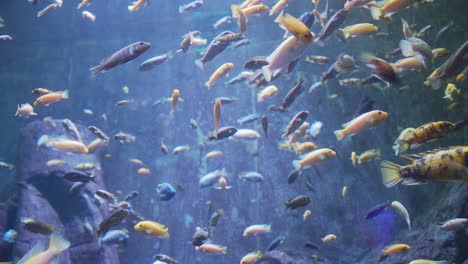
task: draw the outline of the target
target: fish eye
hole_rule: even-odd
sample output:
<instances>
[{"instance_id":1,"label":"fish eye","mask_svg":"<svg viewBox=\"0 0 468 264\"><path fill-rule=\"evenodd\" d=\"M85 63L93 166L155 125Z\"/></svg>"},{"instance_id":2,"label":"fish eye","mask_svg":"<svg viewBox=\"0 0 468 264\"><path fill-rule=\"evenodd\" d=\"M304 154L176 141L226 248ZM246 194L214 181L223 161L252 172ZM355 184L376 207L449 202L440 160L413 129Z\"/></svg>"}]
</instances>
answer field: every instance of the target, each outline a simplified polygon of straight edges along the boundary
<instances>
[{"instance_id":1,"label":"fish eye","mask_svg":"<svg viewBox=\"0 0 468 264\"><path fill-rule=\"evenodd\" d=\"M382 111L379 111L378 113L379 115L382 114Z\"/></svg>"},{"instance_id":2,"label":"fish eye","mask_svg":"<svg viewBox=\"0 0 468 264\"><path fill-rule=\"evenodd\" d=\"M144 45L144 43L143 42L139 42L139 45Z\"/></svg>"},{"instance_id":3,"label":"fish eye","mask_svg":"<svg viewBox=\"0 0 468 264\"><path fill-rule=\"evenodd\" d=\"M304 33L304 37L308 39L309 38L311 37L311 34L306 33L305 35Z\"/></svg>"}]
</instances>

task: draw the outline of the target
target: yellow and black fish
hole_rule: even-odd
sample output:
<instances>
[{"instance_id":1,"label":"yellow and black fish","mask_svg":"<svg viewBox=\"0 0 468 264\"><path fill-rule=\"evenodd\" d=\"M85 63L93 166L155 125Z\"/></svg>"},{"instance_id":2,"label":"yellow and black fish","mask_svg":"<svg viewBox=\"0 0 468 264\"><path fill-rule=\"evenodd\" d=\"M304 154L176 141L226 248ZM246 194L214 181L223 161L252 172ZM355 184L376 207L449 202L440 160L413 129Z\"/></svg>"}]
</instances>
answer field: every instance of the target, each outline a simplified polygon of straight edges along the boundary
<instances>
[{"instance_id":1,"label":"yellow and black fish","mask_svg":"<svg viewBox=\"0 0 468 264\"><path fill-rule=\"evenodd\" d=\"M405 185L417 185L426 183L428 181L459 181L468 182L468 146L456 146L452 147L433 150L425 153L417 154L402 155L402 157L412 162L411 164L404 166L387 161L383 161L381 164L381 169L383 184L388 188L392 187L401 182Z\"/></svg>"}]
</instances>

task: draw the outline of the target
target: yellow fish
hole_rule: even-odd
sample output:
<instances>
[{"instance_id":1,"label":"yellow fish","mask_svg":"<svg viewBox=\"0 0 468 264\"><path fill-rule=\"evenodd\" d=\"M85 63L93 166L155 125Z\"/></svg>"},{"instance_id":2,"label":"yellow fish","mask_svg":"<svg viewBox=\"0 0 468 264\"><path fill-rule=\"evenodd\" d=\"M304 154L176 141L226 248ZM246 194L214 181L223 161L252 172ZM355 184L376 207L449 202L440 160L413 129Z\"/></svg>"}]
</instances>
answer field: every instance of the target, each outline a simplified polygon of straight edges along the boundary
<instances>
[{"instance_id":1,"label":"yellow fish","mask_svg":"<svg viewBox=\"0 0 468 264\"><path fill-rule=\"evenodd\" d=\"M134 230L141 233L153 236L161 236L165 238L169 238L169 233L168 228L161 224L153 221L141 221L134 226Z\"/></svg>"},{"instance_id":2,"label":"yellow fish","mask_svg":"<svg viewBox=\"0 0 468 264\"><path fill-rule=\"evenodd\" d=\"M70 247L70 242L58 234L55 233L51 235L48 249L44 250L43 246L40 242L34 247L24 256L16 264L45 264L49 263L60 253Z\"/></svg>"},{"instance_id":3,"label":"yellow fish","mask_svg":"<svg viewBox=\"0 0 468 264\"><path fill-rule=\"evenodd\" d=\"M315 36L303 22L289 14L283 15L283 10L275 20L275 22L279 23L281 28L285 29L287 31L305 43L309 44L314 38Z\"/></svg>"}]
</instances>

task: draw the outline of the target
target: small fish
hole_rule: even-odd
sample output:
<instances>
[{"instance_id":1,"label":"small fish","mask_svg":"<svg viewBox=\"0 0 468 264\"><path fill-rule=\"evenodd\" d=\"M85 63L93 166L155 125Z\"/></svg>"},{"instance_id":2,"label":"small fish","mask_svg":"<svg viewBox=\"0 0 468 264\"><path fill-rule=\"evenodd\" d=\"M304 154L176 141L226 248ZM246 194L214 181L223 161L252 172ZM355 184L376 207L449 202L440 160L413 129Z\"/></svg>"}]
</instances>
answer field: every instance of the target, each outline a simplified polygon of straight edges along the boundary
<instances>
[{"instance_id":1,"label":"small fish","mask_svg":"<svg viewBox=\"0 0 468 264\"><path fill-rule=\"evenodd\" d=\"M255 251L247 254L240 260L240 264L251 264L255 263L255 262L263 257L263 253L262 255L261 251Z\"/></svg>"},{"instance_id":2,"label":"small fish","mask_svg":"<svg viewBox=\"0 0 468 264\"><path fill-rule=\"evenodd\" d=\"M468 224L468 219L466 218L455 218L446 221L439 226L439 229L445 231L455 231L464 229Z\"/></svg>"},{"instance_id":3,"label":"small fish","mask_svg":"<svg viewBox=\"0 0 468 264\"><path fill-rule=\"evenodd\" d=\"M221 177L226 177L226 173L225 169L220 169L222 170L216 170L202 176L199 181L199 186L200 188L204 188L212 186L218 182Z\"/></svg>"},{"instance_id":4,"label":"small fish","mask_svg":"<svg viewBox=\"0 0 468 264\"><path fill-rule=\"evenodd\" d=\"M123 243L130 238L127 232L123 230L108 230L99 240L99 242L105 244L109 245L114 244L119 244Z\"/></svg>"},{"instance_id":5,"label":"small fish","mask_svg":"<svg viewBox=\"0 0 468 264\"><path fill-rule=\"evenodd\" d=\"M101 189L95 191L95 195L96 195L108 201L112 202L117 200L115 195L108 191Z\"/></svg>"},{"instance_id":6,"label":"small fish","mask_svg":"<svg viewBox=\"0 0 468 264\"><path fill-rule=\"evenodd\" d=\"M252 236L252 235L256 236L267 233L271 232L271 225L259 224L261 225L252 225L244 229L243 235L244 237L248 236Z\"/></svg>"},{"instance_id":7,"label":"small fish","mask_svg":"<svg viewBox=\"0 0 468 264\"><path fill-rule=\"evenodd\" d=\"M284 138L288 138L289 136L290 135L304 123L309 114L309 112L307 111L302 111L298 113L290 120L290 121L286 129L285 128L285 133L281 136Z\"/></svg>"},{"instance_id":8,"label":"small fish","mask_svg":"<svg viewBox=\"0 0 468 264\"><path fill-rule=\"evenodd\" d=\"M296 169L292 171L288 174L288 184L290 184L294 183L301 174L302 172L302 170L298 169Z\"/></svg>"},{"instance_id":9,"label":"small fish","mask_svg":"<svg viewBox=\"0 0 468 264\"><path fill-rule=\"evenodd\" d=\"M79 10L88 5L89 5L92 0L83 0L78 4L77 9L78 10Z\"/></svg>"},{"instance_id":10,"label":"small fish","mask_svg":"<svg viewBox=\"0 0 468 264\"><path fill-rule=\"evenodd\" d=\"M80 171L81 170L72 170L68 171L63 175L64 179L65 179L72 182L82 182L87 183L93 181L95 181L95 177L92 173Z\"/></svg>"},{"instance_id":11,"label":"small fish","mask_svg":"<svg viewBox=\"0 0 468 264\"><path fill-rule=\"evenodd\" d=\"M388 256L391 255L408 251L410 248L410 246L405 244L394 244L389 246L384 249L379 257L379 261L383 260L384 259Z\"/></svg>"},{"instance_id":12,"label":"small fish","mask_svg":"<svg viewBox=\"0 0 468 264\"><path fill-rule=\"evenodd\" d=\"M86 183L82 182L75 182L70 188L68 192L72 195L73 195L79 192L85 187Z\"/></svg>"},{"instance_id":13,"label":"small fish","mask_svg":"<svg viewBox=\"0 0 468 264\"><path fill-rule=\"evenodd\" d=\"M304 80L301 76L299 79L294 85L291 89L283 99L280 107L283 111L287 111L292 104L296 99L303 91L303 86Z\"/></svg>"},{"instance_id":14,"label":"small fish","mask_svg":"<svg viewBox=\"0 0 468 264\"><path fill-rule=\"evenodd\" d=\"M335 240L336 240L337 236L336 238L336 235L332 234L329 234L327 235L321 239L323 243L329 243Z\"/></svg>"},{"instance_id":15,"label":"small fish","mask_svg":"<svg viewBox=\"0 0 468 264\"><path fill-rule=\"evenodd\" d=\"M96 139L91 142L91 143L86 146L86 149L87 147L89 153L93 153L96 149L105 144L105 142L99 138Z\"/></svg>"},{"instance_id":16,"label":"small fish","mask_svg":"<svg viewBox=\"0 0 468 264\"><path fill-rule=\"evenodd\" d=\"M49 104L58 102L69 98L69 94L68 90L64 90L66 91L61 91L45 94L36 99L33 105L35 106L42 105L48 106Z\"/></svg>"},{"instance_id":17,"label":"small fish","mask_svg":"<svg viewBox=\"0 0 468 264\"><path fill-rule=\"evenodd\" d=\"M346 196L348 191L348 187L347 186L343 186L341 194L342 198L346 198L344 197Z\"/></svg>"},{"instance_id":18,"label":"small fish","mask_svg":"<svg viewBox=\"0 0 468 264\"><path fill-rule=\"evenodd\" d=\"M303 207L309 204L311 200L309 196L304 195L301 195L297 196L288 200L288 201L284 203L286 208L289 209L296 209L302 207Z\"/></svg>"},{"instance_id":19,"label":"small fish","mask_svg":"<svg viewBox=\"0 0 468 264\"><path fill-rule=\"evenodd\" d=\"M234 66L234 64L230 63L224 63L211 75L209 79L204 85L210 90L212 86L217 80L226 75L228 75Z\"/></svg>"},{"instance_id":20,"label":"small fish","mask_svg":"<svg viewBox=\"0 0 468 264\"><path fill-rule=\"evenodd\" d=\"M228 104L233 103L238 101L238 98L232 97L219 97L215 98L212 102L214 104L216 100L220 100L221 104L221 105L226 104Z\"/></svg>"},{"instance_id":21,"label":"small fish","mask_svg":"<svg viewBox=\"0 0 468 264\"><path fill-rule=\"evenodd\" d=\"M170 116L172 116L175 111L175 107L177 103L181 100L180 97L180 93L178 89L174 89L171 96L171 107Z\"/></svg>"},{"instance_id":22,"label":"small fish","mask_svg":"<svg viewBox=\"0 0 468 264\"><path fill-rule=\"evenodd\" d=\"M46 135L44 135L39 138L38 143L38 148L44 145L53 149L59 151L67 152L77 154L88 154L89 152L88 148L81 142L73 140L55 140L51 139Z\"/></svg>"},{"instance_id":23,"label":"small fish","mask_svg":"<svg viewBox=\"0 0 468 264\"><path fill-rule=\"evenodd\" d=\"M51 225L34 219L29 217L21 217L20 222L21 220L21 226L26 230L30 232L40 234L47 235L47 236L53 233L56 229L55 227Z\"/></svg>"},{"instance_id":24,"label":"small fish","mask_svg":"<svg viewBox=\"0 0 468 264\"><path fill-rule=\"evenodd\" d=\"M74 140L78 140L76 141L82 142L81 134L79 132L75 124L69 119L63 119L61 123L65 129L65 130L73 139Z\"/></svg>"},{"instance_id":25,"label":"small fish","mask_svg":"<svg viewBox=\"0 0 468 264\"><path fill-rule=\"evenodd\" d=\"M219 128L218 132L215 135L211 135L207 138L210 140L219 140L223 139L228 138L235 135L239 131L236 127L230 126L226 127Z\"/></svg>"},{"instance_id":26,"label":"small fish","mask_svg":"<svg viewBox=\"0 0 468 264\"><path fill-rule=\"evenodd\" d=\"M82 17L83 18L91 22L95 22L96 20L96 16L92 13L88 11L83 11L81 15Z\"/></svg>"},{"instance_id":27,"label":"small fish","mask_svg":"<svg viewBox=\"0 0 468 264\"><path fill-rule=\"evenodd\" d=\"M225 83L226 84L231 85L239 83L246 80L251 77L252 77L254 73L249 71L243 71L236 76Z\"/></svg>"},{"instance_id":28,"label":"small fish","mask_svg":"<svg viewBox=\"0 0 468 264\"><path fill-rule=\"evenodd\" d=\"M306 221L312 214L311 210L306 210L303 215L303 220Z\"/></svg>"},{"instance_id":29,"label":"small fish","mask_svg":"<svg viewBox=\"0 0 468 264\"><path fill-rule=\"evenodd\" d=\"M52 3L50 4L43 9L37 13L37 16L38 18L43 16L52 10L56 9L56 8L60 7L59 4L55 3Z\"/></svg>"},{"instance_id":30,"label":"small fish","mask_svg":"<svg viewBox=\"0 0 468 264\"><path fill-rule=\"evenodd\" d=\"M166 53L168 54L165 54L153 57L149 59L148 59L139 65L138 70L141 71L148 71L158 66L172 58L172 57L171 53Z\"/></svg>"},{"instance_id":31,"label":"small fish","mask_svg":"<svg viewBox=\"0 0 468 264\"><path fill-rule=\"evenodd\" d=\"M139 195L139 192L137 191L133 191L131 192L125 196L123 200L128 202L129 201L133 199Z\"/></svg>"},{"instance_id":32,"label":"small fish","mask_svg":"<svg viewBox=\"0 0 468 264\"><path fill-rule=\"evenodd\" d=\"M349 12L347 9L340 9L330 18L319 33L317 37L314 41L319 45L323 46L325 41L327 41L332 35L344 22L348 16Z\"/></svg>"},{"instance_id":33,"label":"small fish","mask_svg":"<svg viewBox=\"0 0 468 264\"><path fill-rule=\"evenodd\" d=\"M433 43L437 43L443 36L444 35L447 33L451 26L452 27L454 23L453 21L449 21L451 22L439 30L435 37L434 38Z\"/></svg>"},{"instance_id":34,"label":"small fish","mask_svg":"<svg viewBox=\"0 0 468 264\"><path fill-rule=\"evenodd\" d=\"M264 180L264 176L259 173L255 171L247 171L239 173L239 179L244 181L255 182L263 182Z\"/></svg>"},{"instance_id":35,"label":"small fish","mask_svg":"<svg viewBox=\"0 0 468 264\"><path fill-rule=\"evenodd\" d=\"M372 35L377 33L379 29L376 25L369 23L358 23L360 24L356 24L348 26L342 29L338 29L339 35L345 39L351 38L359 36L365 36Z\"/></svg>"},{"instance_id":36,"label":"small fish","mask_svg":"<svg viewBox=\"0 0 468 264\"><path fill-rule=\"evenodd\" d=\"M408 226L408 228L411 232L411 222L410 217L408 211L404 206L403 204L402 204L398 201L394 201L391 203L391 207L404 219Z\"/></svg>"},{"instance_id":37,"label":"small fish","mask_svg":"<svg viewBox=\"0 0 468 264\"><path fill-rule=\"evenodd\" d=\"M206 241L207 241L210 236L209 231L210 230L206 227L203 228L197 227L192 237L192 244L195 246L200 246Z\"/></svg>"},{"instance_id":38,"label":"small fish","mask_svg":"<svg viewBox=\"0 0 468 264\"><path fill-rule=\"evenodd\" d=\"M138 57L151 47L149 43L141 41L129 45L117 51L108 57L102 60L99 65L98 65L89 69L94 77L95 76L100 73L110 70L118 65L126 63Z\"/></svg>"},{"instance_id":39,"label":"small fish","mask_svg":"<svg viewBox=\"0 0 468 264\"><path fill-rule=\"evenodd\" d=\"M96 166L92 163L81 163L77 164L74 168L74 169L84 171L90 171L96 168ZM97 169L99 169L98 167Z\"/></svg>"},{"instance_id":40,"label":"small fish","mask_svg":"<svg viewBox=\"0 0 468 264\"><path fill-rule=\"evenodd\" d=\"M364 152L357 157L357 164L361 164L366 163L373 160L380 160L381 154L381 150L379 149L371 149Z\"/></svg>"},{"instance_id":41,"label":"small fish","mask_svg":"<svg viewBox=\"0 0 468 264\"><path fill-rule=\"evenodd\" d=\"M168 201L172 199L175 195L176 193L176 189L169 183L161 183L160 185L159 183L156 189L156 190L159 196L159 200L162 201Z\"/></svg>"},{"instance_id":42,"label":"small fish","mask_svg":"<svg viewBox=\"0 0 468 264\"><path fill-rule=\"evenodd\" d=\"M52 159L54 160L50 160L46 163L47 167L50 167L59 166L63 165L67 163L65 160L57 159Z\"/></svg>"},{"instance_id":43,"label":"small fish","mask_svg":"<svg viewBox=\"0 0 468 264\"><path fill-rule=\"evenodd\" d=\"M173 258L167 255L161 254L156 254L158 255L154 255L153 258L154 259L158 261L160 261L164 263L171 264L177 264L178 262Z\"/></svg>"},{"instance_id":44,"label":"small fish","mask_svg":"<svg viewBox=\"0 0 468 264\"><path fill-rule=\"evenodd\" d=\"M454 101L456 97L458 97L460 94L460 90L454 85L455 84L449 83L446 88L445 92L445 96L441 98L446 99L447 99L451 101Z\"/></svg>"},{"instance_id":45,"label":"small fish","mask_svg":"<svg viewBox=\"0 0 468 264\"><path fill-rule=\"evenodd\" d=\"M297 38L306 43L310 43L314 38L315 36L303 22L289 14L283 15L283 10L277 18L276 18L274 22L279 23L281 28L285 29L287 31L293 35Z\"/></svg>"},{"instance_id":46,"label":"small fish","mask_svg":"<svg viewBox=\"0 0 468 264\"><path fill-rule=\"evenodd\" d=\"M449 262L445 260L438 261L425 259L415 259L417 260L413 260L408 264L449 264Z\"/></svg>"},{"instance_id":47,"label":"small fish","mask_svg":"<svg viewBox=\"0 0 468 264\"><path fill-rule=\"evenodd\" d=\"M221 209L219 209L215 211L211 216L209 220L210 225L213 226L217 226L218 223L220 218L224 216L224 211Z\"/></svg>"},{"instance_id":48,"label":"small fish","mask_svg":"<svg viewBox=\"0 0 468 264\"><path fill-rule=\"evenodd\" d=\"M247 69L252 70L256 70L260 69L264 66L269 64L267 60L267 57L260 56L256 56L247 61L244 65L244 68Z\"/></svg>"},{"instance_id":49,"label":"small fish","mask_svg":"<svg viewBox=\"0 0 468 264\"><path fill-rule=\"evenodd\" d=\"M344 3L344 8L346 9L357 8L362 7L368 4L374 0L347 0L345 4Z\"/></svg>"},{"instance_id":50,"label":"small fish","mask_svg":"<svg viewBox=\"0 0 468 264\"><path fill-rule=\"evenodd\" d=\"M134 226L134 230L143 234L148 235L161 237L165 238L169 238L169 231L167 227L159 223L152 221L141 221Z\"/></svg>"},{"instance_id":51,"label":"small fish","mask_svg":"<svg viewBox=\"0 0 468 264\"><path fill-rule=\"evenodd\" d=\"M231 7L232 18L237 18L238 22L238 27L240 32L243 33L247 30L248 17L247 16L242 9L238 5L232 4Z\"/></svg>"},{"instance_id":52,"label":"small fish","mask_svg":"<svg viewBox=\"0 0 468 264\"><path fill-rule=\"evenodd\" d=\"M184 5L180 5L179 8L179 13L183 13L194 10L198 9L203 5L204 1L202 0L195 0L191 2Z\"/></svg>"},{"instance_id":53,"label":"small fish","mask_svg":"<svg viewBox=\"0 0 468 264\"><path fill-rule=\"evenodd\" d=\"M265 251L267 252L275 250L278 247L283 243L286 238L285 236L281 236L277 237L273 240L270 243L267 247Z\"/></svg>"},{"instance_id":54,"label":"small fish","mask_svg":"<svg viewBox=\"0 0 468 264\"><path fill-rule=\"evenodd\" d=\"M120 132L119 132L112 137L117 140L121 143L131 143L136 141L136 137L128 133Z\"/></svg>"},{"instance_id":55,"label":"small fish","mask_svg":"<svg viewBox=\"0 0 468 264\"><path fill-rule=\"evenodd\" d=\"M8 229L3 235L1 239L3 241L9 243L14 243L16 241L17 233L16 231L12 229Z\"/></svg>"},{"instance_id":56,"label":"small fish","mask_svg":"<svg viewBox=\"0 0 468 264\"><path fill-rule=\"evenodd\" d=\"M367 212L366 219L370 219L374 218L379 215L383 213L385 210L390 204L391 203L387 202L385 203L379 204L368 210L370 211Z\"/></svg>"},{"instance_id":57,"label":"small fish","mask_svg":"<svg viewBox=\"0 0 468 264\"><path fill-rule=\"evenodd\" d=\"M394 83L399 83L399 79L394 67L386 61L382 59L368 54L363 54L362 59L365 63L367 67L368 67L375 73L378 78L386 82L391 84Z\"/></svg>"},{"instance_id":58,"label":"small fish","mask_svg":"<svg viewBox=\"0 0 468 264\"><path fill-rule=\"evenodd\" d=\"M104 142L108 142L110 139L103 131L95 126L88 126L89 131L100 139L104 141Z\"/></svg>"},{"instance_id":59,"label":"small fish","mask_svg":"<svg viewBox=\"0 0 468 264\"><path fill-rule=\"evenodd\" d=\"M320 133L321 129L323 125L323 122L318 121L314 121L316 122L313 122L309 129L309 134L314 138L316 138Z\"/></svg>"},{"instance_id":60,"label":"small fish","mask_svg":"<svg viewBox=\"0 0 468 264\"><path fill-rule=\"evenodd\" d=\"M231 22L232 17L230 16L225 16L221 18L214 23L213 26L214 29L217 29L223 25L224 25Z\"/></svg>"},{"instance_id":61,"label":"small fish","mask_svg":"<svg viewBox=\"0 0 468 264\"><path fill-rule=\"evenodd\" d=\"M268 129L269 125L268 118L265 116L264 115L261 119L261 125L264 132L266 138L268 138Z\"/></svg>"},{"instance_id":62,"label":"small fish","mask_svg":"<svg viewBox=\"0 0 468 264\"><path fill-rule=\"evenodd\" d=\"M237 123L241 125L247 124L255 121L259 119L257 118L260 118L260 114L256 113L254 114L250 114L242 117L237 120Z\"/></svg>"},{"instance_id":63,"label":"small fish","mask_svg":"<svg viewBox=\"0 0 468 264\"><path fill-rule=\"evenodd\" d=\"M353 166L356 167L358 157L357 159L357 155L356 152L352 152L351 155L350 159L351 159Z\"/></svg>"},{"instance_id":64,"label":"small fish","mask_svg":"<svg viewBox=\"0 0 468 264\"><path fill-rule=\"evenodd\" d=\"M140 168L137 170L137 174L142 175L149 175L151 172L149 168Z\"/></svg>"},{"instance_id":65,"label":"small fish","mask_svg":"<svg viewBox=\"0 0 468 264\"><path fill-rule=\"evenodd\" d=\"M161 152L164 154L168 154L169 152L169 150L167 146L161 141L160 148Z\"/></svg>"},{"instance_id":66,"label":"small fish","mask_svg":"<svg viewBox=\"0 0 468 264\"><path fill-rule=\"evenodd\" d=\"M224 31L215 37L210 44L204 53L201 59L195 61L196 65L202 70L205 64L210 61L219 54L223 51L232 43L241 40L246 37L244 35L239 33L235 33L231 31Z\"/></svg>"},{"instance_id":67,"label":"small fish","mask_svg":"<svg viewBox=\"0 0 468 264\"><path fill-rule=\"evenodd\" d=\"M15 116L18 116L27 119L31 116L35 116L38 115L38 114L34 112L33 106L28 103L26 103L17 106L17 110L15 114Z\"/></svg>"},{"instance_id":68,"label":"small fish","mask_svg":"<svg viewBox=\"0 0 468 264\"><path fill-rule=\"evenodd\" d=\"M105 218L103 220L98 226L98 228L96 231L97 235L100 235L105 233L111 228L119 224L129 215L129 211L126 209L121 208L117 208L109 215Z\"/></svg>"},{"instance_id":69,"label":"small fish","mask_svg":"<svg viewBox=\"0 0 468 264\"><path fill-rule=\"evenodd\" d=\"M192 119L190 119L190 125L192 129L197 129L198 127L198 122L197 124L196 120Z\"/></svg>"},{"instance_id":70,"label":"small fish","mask_svg":"<svg viewBox=\"0 0 468 264\"><path fill-rule=\"evenodd\" d=\"M292 0L278 0L278 2L270 9L269 16L271 16L275 14L287 6Z\"/></svg>"},{"instance_id":71,"label":"small fish","mask_svg":"<svg viewBox=\"0 0 468 264\"><path fill-rule=\"evenodd\" d=\"M227 254L227 247L219 245L209 243L205 243L203 244L195 247L195 250L200 252L216 254Z\"/></svg>"},{"instance_id":72,"label":"small fish","mask_svg":"<svg viewBox=\"0 0 468 264\"><path fill-rule=\"evenodd\" d=\"M45 88L34 88L36 89L32 90L32 94L37 95L43 95L48 94L54 92L50 90Z\"/></svg>"},{"instance_id":73,"label":"small fish","mask_svg":"<svg viewBox=\"0 0 468 264\"><path fill-rule=\"evenodd\" d=\"M221 101L218 99L217 101L216 99L213 105L213 110L214 128L213 134L216 138L218 133L221 116L222 112Z\"/></svg>"},{"instance_id":74,"label":"small fish","mask_svg":"<svg viewBox=\"0 0 468 264\"><path fill-rule=\"evenodd\" d=\"M262 102L266 99L271 98L277 95L279 91L279 90L276 86L272 85L271 85L269 86L268 86L257 93L257 102L261 103Z\"/></svg>"},{"instance_id":75,"label":"small fish","mask_svg":"<svg viewBox=\"0 0 468 264\"><path fill-rule=\"evenodd\" d=\"M341 141L345 136L350 135L354 135L362 131L362 130L370 128L376 126L387 118L388 118L388 113L378 110L375 110L368 112L359 116L352 120L342 125L344 129L340 130L335 130L334 133L338 140Z\"/></svg>"},{"instance_id":76,"label":"small fish","mask_svg":"<svg viewBox=\"0 0 468 264\"><path fill-rule=\"evenodd\" d=\"M310 167L311 166L320 162L322 162L332 158L336 156L336 152L331 149L327 148L324 148L320 149L314 150L306 154L299 156L300 160L293 160L293 165L295 169L299 169L299 170Z\"/></svg>"},{"instance_id":77,"label":"small fish","mask_svg":"<svg viewBox=\"0 0 468 264\"><path fill-rule=\"evenodd\" d=\"M132 3L132 5L128 6L128 7L129 12L134 12L138 10L143 6L147 6L149 4L149 0L137 0Z\"/></svg>"},{"instance_id":78,"label":"small fish","mask_svg":"<svg viewBox=\"0 0 468 264\"><path fill-rule=\"evenodd\" d=\"M329 58L324 56L314 55L308 55L310 56L306 56L305 59L308 62L313 63L324 64L329 62Z\"/></svg>"}]
</instances>

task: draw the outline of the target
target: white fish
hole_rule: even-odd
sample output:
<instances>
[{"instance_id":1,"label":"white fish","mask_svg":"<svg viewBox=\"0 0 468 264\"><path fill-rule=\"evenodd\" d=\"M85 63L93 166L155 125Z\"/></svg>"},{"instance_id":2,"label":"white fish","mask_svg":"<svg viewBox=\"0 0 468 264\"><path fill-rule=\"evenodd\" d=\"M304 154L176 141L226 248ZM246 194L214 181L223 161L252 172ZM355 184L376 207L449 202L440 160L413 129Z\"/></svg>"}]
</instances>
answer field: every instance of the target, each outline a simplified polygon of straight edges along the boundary
<instances>
[{"instance_id":1,"label":"white fish","mask_svg":"<svg viewBox=\"0 0 468 264\"><path fill-rule=\"evenodd\" d=\"M254 140L260 138L260 134L256 131L251 129L238 129L238 131L232 136L234 139L243 140Z\"/></svg>"},{"instance_id":2,"label":"white fish","mask_svg":"<svg viewBox=\"0 0 468 264\"><path fill-rule=\"evenodd\" d=\"M223 170L216 170L205 175L200 178L199 182L199 186L202 188L209 187L217 183L221 177L226 177L226 173L225 169L221 169Z\"/></svg>"},{"instance_id":3,"label":"white fish","mask_svg":"<svg viewBox=\"0 0 468 264\"><path fill-rule=\"evenodd\" d=\"M406 222L410 231L411 231L411 222L410 217L408 211L403 204L398 201L393 201L391 204L392 207Z\"/></svg>"}]
</instances>

